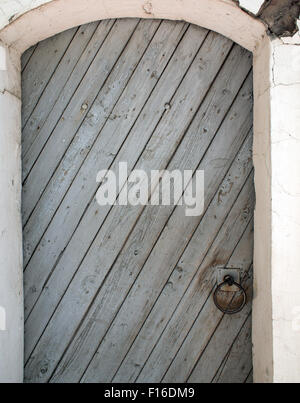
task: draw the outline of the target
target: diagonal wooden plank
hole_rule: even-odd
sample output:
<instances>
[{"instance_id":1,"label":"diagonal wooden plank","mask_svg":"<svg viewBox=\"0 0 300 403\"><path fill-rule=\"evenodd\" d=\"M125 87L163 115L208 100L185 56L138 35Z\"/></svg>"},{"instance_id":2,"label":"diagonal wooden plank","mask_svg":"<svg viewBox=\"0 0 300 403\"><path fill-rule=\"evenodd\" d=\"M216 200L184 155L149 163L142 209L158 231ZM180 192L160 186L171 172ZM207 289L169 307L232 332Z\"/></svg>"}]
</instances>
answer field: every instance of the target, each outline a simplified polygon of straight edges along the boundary
<instances>
[{"instance_id":1,"label":"diagonal wooden plank","mask_svg":"<svg viewBox=\"0 0 300 403\"><path fill-rule=\"evenodd\" d=\"M23 79L22 82L22 95L26 102L22 104L22 128L26 124L33 110L58 64L65 52L77 30L77 28L72 29L64 32L39 43L37 47L25 68L22 74Z\"/></svg>"},{"instance_id":2,"label":"diagonal wooden plank","mask_svg":"<svg viewBox=\"0 0 300 403\"><path fill-rule=\"evenodd\" d=\"M205 374L205 380L200 376L198 381L197 374L193 379L197 382L211 382L217 369L225 356L248 316L252 305L251 297L252 283L252 275L248 275L248 271L253 257L253 224L251 220L250 223L234 251L228 262L228 267L241 267L244 271L244 278L242 282L247 292L248 300L248 304L239 314L233 315L223 315L215 306L211 294L208 299L186 337L170 366L165 369L166 371L163 377L163 382L170 382L170 380L178 382L186 382L195 365ZM222 245L223 249L227 245Z\"/></svg>"},{"instance_id":3,"label":"diagonal wooden plank","mask_svg":"<svg viewBox=\"0 0 300 403\"><path fill-rule=\"evenodd\" d=\"M23 212L24 222L28 219L41 194L51 177L78 129L83 121L108 75L134 31L139 21L134 19L130 20L118 20L114 25L106 37L101 47L63 114L38 158L23 185Z\"/></svg>"},{"instance_id":4,"label":"diagonal wooden plank","mask_svg":"<svg viewBox=\"0 0 300 403\"><path fill-rule=\"evenodd\" d=\"M153 142L158 154L159 158L165 157L165 147L171 156L173 152L165 135L167 125L171 125L173 128L174 116L178 116L178 109L182 108L181 111L187 114L185 116L192 116L191 105L199 105L209 86L209 81L202 76L200 81L197 86L190 79L193 75L195 71L199 71L199 59L194 59L196 60L189 71L191 75L187 75L181 86L181 96L177 95L175 104L171 109L170 114L165 114L163 124L161 124L160 135L154 138ZM97 290L103 274L99 270L98 266L99 262L98 258L96 258L96 266L91 262L86 265L82 265L80 275L72 284L78 291L77 280L81 285L83 280L86 288L83 295L78 295L80 302L80 308L79 305L74 313L79 317L83 314L78 310L80 309L84 310L84 307L88 305ZM210 77L210 82L213 78L218 70L218 65L214 65L214 72L209 64L208 59L213 56L207 51L207 47L212 48L214 34L211 35L206 45L203 48L203 55L200 51L199 57L207 57L207 65L205 70ZM73 292L69 289L63 300L66 301L57 312L59 323L61 319L60 316L66 312L64 304L69 305L70 302L74 308L74 298L76 298ZM224 49L227 42L227 53L231 46L230 42L224 38L222 43L216 45L219 50L219 63L222 64L226 56ZM56 332L55 328L56 328L55 320L51 321L38 346L39 351L46 338L48 339L50 332ZM183 136L187 122L181 122L173 133L173 140L176 147L176 136ZM118 220L120 223L124 219L124 225L128 219L133 220L134 224L138 215L139 208L135 210L128 217L123 217L118 214ZM119 251L113 242L112 248L107 249L110 253L103 257L110 260L115 258L112 256ZM111 230L116 231L115 225L117 224L113 220L109 225L109 233ZM40 371L36 368L29 361L28 366L31 372L31 368L35 371ZM184 103L182 100L186 95L186 100L189 93L190 95L189 102ZM143 163L151 167L151 163L147 157ZM92 271L92 273L96 270L97 278L95 275L91 276L87 273ZM65 338L69 332L73 332L71 328L64 334ZM48 362L48 367L53 366L53 362ZM39 353L34 352L34 357L38 357ZM59 344L60 352L62 347L61 341ZM93 278L93 281L85 281L85 279L90 279ZM52 342L55 342L55 337L51 337ZM54 354L60 354L57 349ZM95 246L99 244L99 241L96 241ZM94 255L89 257L94 260ZM104 267L108 266L103 262ZM126 231L124 234L126 240ZM145 169L146 165L142 165ZM159 162L159 167L162 165ZM104 234L107 234L106 229ZM129 230L131 227L129 224ZM88 287L88 293L86 292ZM75 321L73 321L72 327ZM71 312L67 309L69 313ZM46 377L50 375L45 375Z\"/></svg>"},{"instance_id":5,"label":"diagonal wooden plank","mask_svg":"<svg viewBox=\"0 0 300 403\"><path fill-rule=\"evenodd\" d=\"M167 225L160 234L159 240L154 246L137 280L133 285L108 331L101 343L92 361L84 379L100 382L110 381L148 314L178 259L184 249L201 218L197 217L186 217L184 207L178 206L168 221ZM207 151L198 168L207 172L206 179L206 203L210 202L225 173L229 167L235 155L238 151L249 130L248 124L242 129L238 130L239 125L237 123L236 131L231 128L232 137L224 137L224 132L220 130ZM168 216L166 212L171 213L172 208L161 206L156 209L146 208L138 223L138 227L144 227L143 220L166 223ZM182 160L181 153L186 151L184 146L180 147L168 169L176 167L183 168L178 162ZM252 107L248 99L248 106L240 115L240 120L250 120L248 107ZM106 309L93 318L97 329L97 319L103 318L109 306L105 305ZM101 372L99 367L102 359L107 360L110 354L109 362ZM193 158L197 161L198 153L196 152L190 156L190 164ZM143 256L142 251L143 247L139 244L138 254ZM99 299L98 303L101 308L102 304ZM132 239L128 238L129 245ZM227 119L230 121L231 113ZM197 168L197 162L193 169Z\"/></svg>"},{"instance_id":6,"label":"diagonal wooden plank","mask_svg":"<svg viewBox=\"0 0 300 403\"><path fill-rule=\"evenodd\" d=\"M251 331L252 323L251 318L250 314L233 344L227 354L222 364L214 378L212 383L243 383L247 379L252 367L252 352Z\"/></svg>"},{"instance_id":7,"label":"diagonal wooden plank","mask_svg":"<svg viewBox=\"0 0 300 403\"><path fill-rule=\"evenodd\" d=\"M184 75L200 45L198 41L193 47L187 43L195 43L194 39L199 38L199 30L191 29L174 55L162 79L169 77L173 79L173 86L156 86L157 80L152 78L152 71L149 67L155 68L158 73L164 71L168 58L173 52L182 34L182 25L179 29L170 24L164 28L160 32L164 33L166 42L163 47L160 35L156 38L144 61L136 72L133 83L126 88L120 108L122 110L122 103L129 99L137 101L132 106L132 110L139 108L143 111L132 131L129 119L121 120L109 120L107 124L106 135L101 135L82 170L72 186L55 218L44 239L53 239L53 249L49 248L38 251L39 255L33 258L25 273L32 271L33 280L29 278L29 284L34 285L41 281L42 277L35 277L43 275L46 280L48 274L49 266L54 265L56 258L67 243L66 238L72 235L78 221L74 221L74 216L80 218L86 206L97 189L94 180L86 183L85 179L91 171L96 172L95 166L104 169L109 163L114 161L113 152L123 127L131 132L130 137L124 145L120 161L129 161L131 169L148 140L160 116L153 117L152 110L159 100L163 102L170 99ZM106 215L109 210L104 207L101 210L95 201L86 213L85 218L76 231L77 236L68 247L59 264L58 270L63 270L68 281L63 284L64 276L56 277L57 287L51 288L57 290L58 302L64 290L89 247ZM141 101L142 91L138 91L139 81L148 75L149 82L144 84L144 101L155 86L155 90L146 107L142 110ZM64 232L58 240L56 228L60 222L64 222ZM106 145L102 143L103 138L110 138L110 146ZM85 185L85 193L80 195L82 185ZM73 208L70 215L68 208L73 203ZM40 269L38 273L34 269L38 263ZM79 196L81 203L74 204ZM48 298L49 307L54 306ZM204 40L207 31L202 31ZM116 134L113 138L111 135L113 129ZM37 323L46 323L43 321L38 320ZM169 28L169 34L164 30ZM163 107L161 114L165 111ZM178 68L179 64L183 69ZM61 248L57 253L57 248ZM47 256L42 254L47 252Z\"/></svg>"},{"instance_id":8,"label":"diagonal wooden plank","mask_svg":"<svg viewBox=\"0 0 300 403\"><path fill-rule=\"evenodd\" d=\"M90 111L66 152L60 164L56 170L51 180L47 186L23 230L24 242L24 265L26 266L32 254L45 231L64 196L70 186L98 136L100 130L108 119L113 108L127 84L133 72L149 43L159 24L157 20L153 21L145 20L139 24L129 43L125 48L117 63L112 70L106 82L100 91ZM147 32L145 36L145 28Z\"/></svg>"},{"instance_id":9,"label":"diagonal wooden plank","mask_svg":"<svg viewBox=\"0 0 300 403\"><path fill-rule=\"evenodd\" d=\"M99 321L99 326L93 326L87 334L84 323L83 328L84 337L78 334L58 368L57 374L53 379L59 379L62 371L64 378L69 374L73 377L75 369L79 370L83 362L82 357L90 355L92 351L91 347L93 343L97 342L100 333L106 330L102 328L101 323L108 323L112 320L114 313L121 304L123 300L138 274L153 246L169 214L166 209L162 209L160 215L155 215L150 207L143 221L138 223L136 229L127 241L127 245L121 253L106 281L95 301L92 317L102 318ZM199 135L199 127L197 131L194 124L184 138L190 140L181 145L181 152L177 154L174 160L174 165L170 165L168 169L181 168L187 165L193 168L192 163L192 159L197 160L204 154L205 148L205 141L209 142L209 138L203 139ZM211 111L215 109L210 97L208 95L208 100L202 107L210 105ZM85 322L88 329L91 321L88 317ZM200 117L202 114L200 109L199 116L200 124L205 124ZM213 88L211 92L215 95L214 101L218 98ZM208 121L210 116L209 109L206 109ZM192 145L194 149L194 153L188 152ZM115 289L120 291L113 295ZM209 128L214 133L213 126ZM217 119L215 124L218 125Z\"/></svg>"},{"instance_id":10,"label":"diagonal wooden plank","mask_svg":"<svg viewBox=\"0 0 300 403\"><path fill-rule=\"evenodd\" d=\"M95 220L95 214L98 210L98 206L95 204L90 216L90 221L84 222L80 232L77 231L78 236L68 249L71 253L66 253L64 256L66 257L65 261L62 261L58 268L58 272L51 285L43 290L43 299L29 320L30 323L28 327L29 331L35 329L33 335L38 335L41 333L36 329L42 329L45 325L49 317L49 312L53 312L57 303L60 299L64 292L65 288L72 277L74 270L80 262L98 229L98 224ZM147 63L141 68L141 76L144 76L144 66L148 71L148 59L150 64L153 64L153 52L151 51L147 58ZM173 78L178 77L179 81L182 73L175 75L179 61L170 69L170 73L174 73ZM168 96L169 90L165 94L159 90L157 94L160 99L164 95ZM165 48L160 50L161 55L165 52L166 56L170 51ZM136 140L141 138L140 132L136 131ZM185 49L190 53L192 48L188 47L185 47L181 49ZM135 85L132 90L134 96L136 92ZM158 53L157 62L162 58ZM63 270L64 275L62 277L59 270ZM129 95L127 91L127 98L131 99L129 91ZM31 343L32 337L28 337L29 343ZM179 33L178 31L174 33L177 37ZM199 31L196 32L199 39ZM78 248L77 244L79 241L80 247ZM53 298L53 290L55 294L55 298ZM132 152L129 147L130 154L131 156ZM83 237L82 230L85 231ZM57 286L52 287L55 283ZM150 120L153 116L149 116ZM174 31L174 26L171 30ZM67 282L65 284L65 278ZM143 149L142 142L141 145Z\"/></svg>"},{"instance_id":11,"label":"diagonal wooden plank","mask_svg":"<svg viewBox=\"0 0 300 403\"><path fill-rule=\"evenodd\" d=\"M78 61L68 80L63 88L61 93L44 122L40 126L36 140L31 144L30 148L24 146L24 150L22 155L23 159L23 168L22 177L24 182L52 133L56 127L66 109L84 77L86 75L98 52L114 24L114 20L107 20L101 22L98 26L93 36Z\"/></svg>"},{"instance_id":12,"label":"diagonal wooden plank","mask_svg":"<svg viewBox=\"0 0 300 403\"><path fill-rule=\"evenodd\" d=\"M166 371L176 355L178 350L184 341L191 327L201 311L206 302L215 283L215 272L213 268L216 264L226 264L226 263L248 224L250 219L254 201L253 194L253 175L248 180L234 206L226 220L205 259L201 264L196 275L176 310L138 377L136 382L160 382ZM205 325L207 326L210 320L214 320L213 315L209 314L205 317ZM219 315L215 307L215 315ZM250 211L245 216L245 210ZM206 346L206 341L202 344Z\"/></svg>"},{"instance_id":13,"label":"diagonal wooden plank","mask_svg":"<svg viewBox=\"0 0 300 403\"><path fill-rule=\"evenodd\" d=\"M245 383L253 383L253 369L251 369L251 370L244 382Z\"/></svg>"},{"instance_id":14,"label":"diagonal wooden plank","mask_svg":"<svg viewBox=\"0 0 300 403\"><path fill-rule=\"evenodd\" d=\"M84 203L82 207L82 205L77 206L80 207L82 209L86 208L85 207ZM92 169L93 164L92 166L91 164L88 168L90 168L87 171ZM75 191L78 191L78 187L75 187ZM71 220L73 218L72 215L70 216ZM153 63L153 58L151 58L152 61L151 62ZM81 187L80 185L79 190L80 192ZM94 220L94 213L93 215L93 222ZM94 186L94 183L92 183L92 186ZM110 135L109 131L107 134ZM97 159L97 154L95 155L96 157ZM65 235L63 234L62 234L63 236ZM178 30L177 33L178 35ZM54 235L55 237L55 232ZM102 161L101 159L100 161ZM91 239L90 237L89 239ZM72 201L72 198L71 199Z\"/></svg>"},{"instance_id":15,"label":"diagonal wooden plank","mask_svg":"<svg viewBox=\"0 0 300 403\"><path fill-rule=\"evenodd\" d=\"M23 169L23 176L26 176L34 163L36 154L30 148L41 130L54 105L63 94L64 87L69 78L72 74L75 67L79 59L95 32L99 23L93 23L80 27L77 31L51 78L45 88L31 115L22 131L22 147ZM73 73L72 80L75 89L76 83ZM84 74L85 69L81 67L82 74ZM88 63L88 59L86 59L86 63ZM41 138L43 135L42 131Z\"/></svg>"},{"instance_id":16,"label":"diagonal wooden plank","mask_svg":"<svg viewBox=\"0 0 300 403\"><path fill-rule=\"evenodd\" d=\"M123 357L127 349L139 330L139 321L141 318L141 312L147 316L147 310L149 313L149 305L151 305L152 297L158 294L161 286L159 281L166 282L165 271L165 263L163 262L160 272L160 278L154 277L156 273L153 274L154 279L150 278L149 267L147 267L148 271L143 271L137 282L137 285L134 285L113 324L105 336L86 373L83 378L83 382L102 382L110 380L114 370L118 368L118 364ZM141 289L142 284L144 284L145 276L147 280L147 288ZM106 362L105 367L102 367L101 362ZM149 265L154 262L150 259ZM136 301L133 306L133 299ZM147 381L147 376L144 381ZM141 295L141 291L144 296ZM167 257L170 258L169 254ZM165 256L160 256L161 258Z\"/></svg>"},{"instance_id":17,"label":"diagonal wooden plank","mask_svg":"<svg viewBox=\"0 0 300 403\"><path fill-rule=\"evenodd\" d=\"M23 72L27 65L34 52L37 47L37 44L27 50L22 54L21 61L21 71Z\"/></svg>"},{"instance_id":18,"label":"diagonal wooden plank","mask_svg":"<svg viewBox=\"0 0 300 403\"><path fill-rule=\"evenodd\" d=\"M250 133L234 161L221 186L208 208L208 209L192 237L186 249L180 258L180 262L174 269L149 315L121 365L113 379L113 382L134 382L160 336L162 332L193 277L196 271L223 223L223 219L228 213L234 202L252 167L251 154L252 134ZM231 181L234 176L235 180Z\"/></svg>"},{"instance_id":19,"label":"diagonal wooden plank","mask_svg":"<svg viewBox=\"0 0 300 403\"><path fill-rule=\"evenodd\" d=\"M157 83L157 79L150 67L156 68L157 74L163 70L178 41L183 33L185 27L184 23L179 26L163 23L161 28L134 75L134 79L125 90L112 111L107 106L108 98L104 97L109 88L108 87L91 110L91 114L95 116L94 128L90 127L89 119L79 131L74 142L82 142L82 137L85 137L85 132L91 130L91 136L97 136L102 125L104 125L91 152L79 172L79 176L73 185L74 172L67 173L69 168L62 167L63 172L59 171L54 178L55 197L59 199L63 193L57 185L63 179L62 187L67 190L71 182L72 186L64 199L63 204L56 215L56 222L64 222L65 233L62 238L57 240L55 234L52 238L48 231L47 238L52 240L54 237L53 245L48 252L58 255L55 251L60 245L60 241L65 240L65 234L72 234L86 206L92 197L96 184L93 179L87 182L86 178L90 176L90 172L96 172L95 168L99 165L99 169L107 168L114 159L116 153L126 137L149 95ZM41 222L42 230L46 228L50 218L47 214L45 219ZM166 47L159 35L170 40L170 44ZM30 251L34 250L37 240L27 245ZM80 204L75 206L73 201L79 198ZM115 83L109 82L111 88L115 87ZM25 264L29 261L25 254ZM143 79L143 92L140 84ZM51 210L57 208L54 203ZM83 195L82 186L84 186L85 191ZM72 210L68 209L72 203ZM130 113L127 112L130 105ZM71 145L71 157L73 148ZM98 129L98 119L100 120ZM69 159L67 154L65 159Z\"/></svg>"}]
</instances>

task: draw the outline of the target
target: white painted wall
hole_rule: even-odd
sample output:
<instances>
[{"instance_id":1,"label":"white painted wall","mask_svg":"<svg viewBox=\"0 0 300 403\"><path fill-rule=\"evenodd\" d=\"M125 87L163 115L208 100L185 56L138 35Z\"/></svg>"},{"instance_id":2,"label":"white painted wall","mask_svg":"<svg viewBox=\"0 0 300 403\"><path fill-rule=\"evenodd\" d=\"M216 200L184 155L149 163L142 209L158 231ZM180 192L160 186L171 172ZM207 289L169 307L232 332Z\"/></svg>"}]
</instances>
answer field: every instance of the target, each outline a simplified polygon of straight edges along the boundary
<instances>
[{"instance_id":1,"label":"white painted wall","mask_svg":"<svg viewBox=\"0 0 300 403\"><path fill-rule=\"evenodd\" d=\"M254 147L255 181L257 196L255 223L254 284L253 315L255 319L253 324L254 364L256 371L253 379L258 382L300 382L300 272L299 268L300 254L300 87L300 61L299 32L292 38L286 38L269 41L262 41L254 56L254 88L255 92L254 115L255 128ZM259 341L263 339L271 341L263 346ZM264 321L269 317L273 318L269 324ZM270 138L264 135L270 131Z\"/></svg>"},{"instance_id":2,"label":"white painted wall","mask_svg":"<svg viewBox=\"0 0 300 403\"><path fill-rule=\"evenodd\" d=\"M265 0L239 0L239 3L242 8L256 15L260 9Z\"/></svg>"},{"instance_id":3,"label":"white painted wall","mask_svg":"<svg viewBox=\"0 0 300 403\"><path fill-rule=\"evenodd\" d=\"M286 44L279 40L272 42L273 71L271 93L271 126L272 136L271 140L272 180L272 280L273 316L274 382L300 382L300 376L300 45Z\"/></svg>"},{"instance_id":4,"label":"white painted wall","mask_svg":"<svg viewBox=\"0 0 300 403\"><path fill-rule=\"evenodd\" d=\"M21 184L20 129L20 115L21 111L20 90L19 59L15 53L0 48L0 165L0 186L1 190L0 199L0 313L0 382L21 382L23 378L23 365L20 365L23 359L23 293L22 270L22 233L20 209L21 205Z\"/></svg>"},{"instance_id":5,"label":"white painted wall","mask_svg":"<svg viewBox=\"0 0 300 403\"><path fill-rule=\"evenodd\" d=\"M20 192L21 187L20 144L20 55L29 46L61 31L80 24L104 18L127 17L182 19L215 30L254 52L254 89L255 95L254 142L255 181L257 196L255 219L255 236L254 267L255 276L253 310L254 376L257 382L300 382L300 301L299 296L300 226L300 179L299 158L300 108L299 83L300 75L299 50L300 36L273 41L266 37L264 25L243 12L230 0L34 0L1 0L0 5L0 67L4 68L0 73L0 183L2 191L0 195L0 303L2 319L0 331L0 381L22 381L23 355L22 241L21 237ZM48 5L29 13L27 11L44 3ZM13 13L14 22L7 25ZM3 316L7 321L3 327Z\"/></svg>"},{"instance_id":6,"label":"white painted wall","mask_svg":"<svg viewBox=\"0 0 300 403\"><path fill-rule=\"evenodd\" d=\"M24 13L43 4L44 4L49 2L53 0L0 0L0 27L2 28L6 25L11 21L17 18Z\"/></svg>"}]
</instances>

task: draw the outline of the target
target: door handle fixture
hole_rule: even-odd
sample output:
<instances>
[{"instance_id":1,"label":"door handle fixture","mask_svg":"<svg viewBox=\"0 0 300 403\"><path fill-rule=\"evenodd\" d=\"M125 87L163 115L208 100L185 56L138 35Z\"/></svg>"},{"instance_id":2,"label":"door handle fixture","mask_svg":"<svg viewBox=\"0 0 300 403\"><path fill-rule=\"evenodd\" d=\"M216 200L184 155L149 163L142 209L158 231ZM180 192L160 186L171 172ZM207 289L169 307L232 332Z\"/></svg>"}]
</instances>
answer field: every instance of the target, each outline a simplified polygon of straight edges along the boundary
<instances>
[{"instance_id":1,"label":"door handle fixture","mask_svg":"<svg viewBox=\"0 0 300 403\"><path fill-rule=\"evenodd\" d=\"M233 277L230 275L225 275L222 282L217 286L214 292L213 297L214 302L217 308L221 311L226 314L234 314L240 312L244 307L247 301L247 297L246 293L244 289L241 285L234 281Z\"/></svg>"}]
</instances>

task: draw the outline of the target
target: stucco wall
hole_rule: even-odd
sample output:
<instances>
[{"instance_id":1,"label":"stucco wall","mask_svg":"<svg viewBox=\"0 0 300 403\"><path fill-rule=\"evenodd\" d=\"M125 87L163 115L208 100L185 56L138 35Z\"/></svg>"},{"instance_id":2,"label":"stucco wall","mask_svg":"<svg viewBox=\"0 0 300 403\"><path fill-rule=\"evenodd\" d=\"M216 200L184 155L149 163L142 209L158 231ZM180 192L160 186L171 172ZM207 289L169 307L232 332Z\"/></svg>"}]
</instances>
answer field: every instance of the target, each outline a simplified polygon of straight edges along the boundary
<instances>
[{"instance_id":1,"label":"stucco wall","mask_svg":"<svg viewBox=\"0 0 300 403\"><path fill-rule=\"evenodd\" d=\"M0 0L0 30L7 25L21 16L25 13L33 9L43 5L50 2L54 2L57 0ZM262 6L267 3L265 0L223 0L224 3L230 3L234 2L240 6L244 10L254 16L259 15L259 12ZM294 37L294 42L300 43L300 31ZM149 4L149 7L151 7L151 1L144 0L144 1L141 0L141 7L144 7L144 4ZM108 5L106 7L108 11L110 7L110 0L106 0ZM174 6L176 7L175 3L181 2L181 0L174 0ZM283 0L278 2L278 6L285 1ZM247 25L243 28L247 31ZM298 26L300 26L300 22L298 19ZM69 0L70 4L74 0ZM212 10L214 1L212 0ZM196 0L200 2L204 0Z\"/></svg>"},{"instance_id":2,"label":"stucco wall","mask_svg":"<svg viewBox=\"0 0 300 403\"><path fill-rule=\"evenodd\" d=\"M54 0L0 0L0 29L2 28L10 22L26 12L41 5L42 5ZM240 0L240 5L245 9L253 13L257 13L260 7L264 0Z\"/></svg>"},{"instance_id":3,"label":"stucco wall","mask_svg":"<svg viewBox=\"0 0 300 403\"><path fill-rule=\"evenodd\" d=\"M271 113L272 185L272 283L273 308L274 382L299 382L300 372L300 273L299 261L300 239L300 103L300 46L284 43L277 39L273 44L272 56L273 60L272 81L270 90L272 105ZM285 374L289 374L288 378Z\"/></svg>"},{"instance_id":4,"label":"stucco wall","mask_svg":"<svg viewBox=\"0 0 300 403\"><path fill-rule=\"evenodd\" d=\"M30 10L53 0L0 0L0 29L7 25L11 21L24 13Z\"/></svg>"}]
</instances>

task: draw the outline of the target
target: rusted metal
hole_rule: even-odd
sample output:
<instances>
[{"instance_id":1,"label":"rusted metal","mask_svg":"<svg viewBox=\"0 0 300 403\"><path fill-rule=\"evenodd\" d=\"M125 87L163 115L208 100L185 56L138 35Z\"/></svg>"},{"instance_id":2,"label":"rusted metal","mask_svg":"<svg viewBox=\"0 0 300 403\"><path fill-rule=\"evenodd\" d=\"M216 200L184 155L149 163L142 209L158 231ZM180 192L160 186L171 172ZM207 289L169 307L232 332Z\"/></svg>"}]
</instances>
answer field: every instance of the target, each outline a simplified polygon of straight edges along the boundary
<instances>
[{"instance_id":1,"label":"rusted metal","mask_svg":"<svg viewBox=\"0 0 300 403\"><path fill-rule=\"evenodd\" d=\"M218 284L216 288L213 295L214 302L217 308L222 312L226 314L234 314L240 312L244 307L247 301L247 297L246 293L244 289L241 285L237 283L231 275L225 275L222 283ZM231 305L237 299L237 305ZM233 293L233 295L230 294Z\"/></svg>"}]
</instances>

